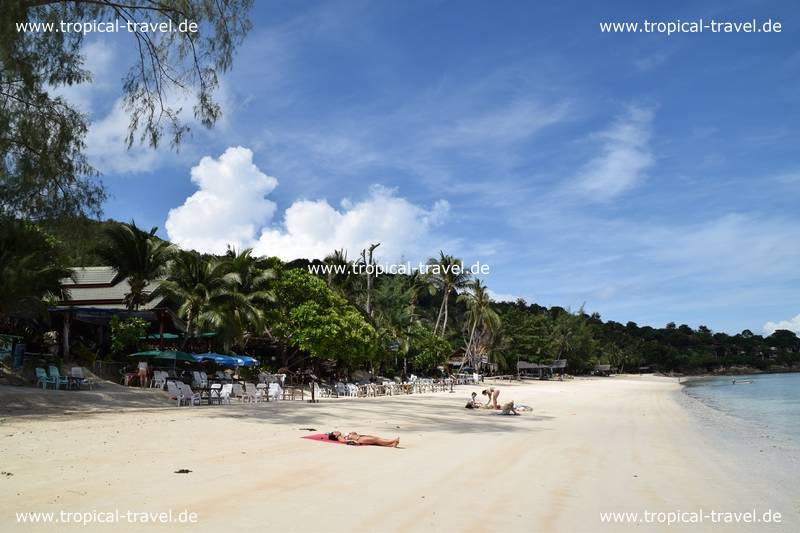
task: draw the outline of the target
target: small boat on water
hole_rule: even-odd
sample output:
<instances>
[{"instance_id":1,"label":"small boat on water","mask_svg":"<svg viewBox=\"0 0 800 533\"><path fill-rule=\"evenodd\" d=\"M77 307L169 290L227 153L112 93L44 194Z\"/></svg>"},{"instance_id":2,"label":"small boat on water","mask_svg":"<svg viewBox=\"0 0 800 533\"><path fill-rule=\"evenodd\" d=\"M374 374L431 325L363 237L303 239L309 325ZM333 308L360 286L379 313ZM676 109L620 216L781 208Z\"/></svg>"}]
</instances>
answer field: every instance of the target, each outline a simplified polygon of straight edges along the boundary
<instances>
[{"instance_id":1,"label":"small boat on water","mask_svg":"<svg viewBox=\"0 0 800 533\"><path fill-rule=\"evenodd\" d=\"M751 384L752 382L752 380L739 380L733 379L732 382L732 384Z\"/></svg>"}]
</instances>

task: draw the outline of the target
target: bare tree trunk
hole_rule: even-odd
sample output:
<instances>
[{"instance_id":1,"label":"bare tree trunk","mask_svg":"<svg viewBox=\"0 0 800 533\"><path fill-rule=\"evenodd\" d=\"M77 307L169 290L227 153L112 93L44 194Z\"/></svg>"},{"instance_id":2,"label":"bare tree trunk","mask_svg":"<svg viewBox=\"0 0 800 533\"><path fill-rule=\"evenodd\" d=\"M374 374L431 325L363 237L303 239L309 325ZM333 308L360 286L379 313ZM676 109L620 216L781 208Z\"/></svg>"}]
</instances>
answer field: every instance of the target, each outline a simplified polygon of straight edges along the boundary
<instances>
[{"instance_id":1,"label":"bare tree trunk","mask_svg":"<svg viewBox=\"0 0 800 533\"><path fill-rule=\"evenodd\" d=\"M470 351L473 343L474 335L478 321L477 318L473 324L471 331L470 337L466 348L464 357L458 371L460 372L463 368L468 358L471 360Z\"/></svg>"},{"instance_id":2,"label":"bare tree trunk","mask_svg":"<svg viewBox=\"0 0 800 533\"><path fill-rule=\"evenodd\" d=\"M437 333L441 318L443 313L443 309L445 304L445 298L443 298L440 307L439 311L437 315L437 318L433 332L434 336Z\"/></svg>"},{"instance_id":3,"label":"bare tree trunk","mask_svg":"<svg viewBox=\"0 0 800 533\"><path fill-rule=\"evenodd\" d=\"M448 319L448 312L449 304L448 306L449 294L450 291L449 288L445 294L444 305L444 314L441 333L442 338L445 336L446 326Z\"/></svg>"},{"instance_id":4,"label":"bare tree trunk","mask_svg":"<svg viewBox=\"0 0 800 533\"><path fill-rule=\"evenodd\" d=\"M371 297L372 289L372 282L374 271L371 275L367 270L367 284L366 307L366 311L369 316L372 317ZM380 246L380 243L376 243L370 245L368 249L368 254L365 259L366 264L368 269L373 263L373 253L376 248Z\"/></svg>"}]
</instances>

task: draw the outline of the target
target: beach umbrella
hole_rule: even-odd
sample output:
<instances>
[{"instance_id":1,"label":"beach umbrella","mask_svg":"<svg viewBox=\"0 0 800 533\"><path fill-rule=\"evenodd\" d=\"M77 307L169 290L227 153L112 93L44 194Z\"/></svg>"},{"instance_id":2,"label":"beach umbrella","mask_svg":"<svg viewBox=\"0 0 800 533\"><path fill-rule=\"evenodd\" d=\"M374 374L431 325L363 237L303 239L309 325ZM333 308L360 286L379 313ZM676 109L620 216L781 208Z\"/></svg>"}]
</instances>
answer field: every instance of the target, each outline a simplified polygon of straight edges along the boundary
<instances>
[{"instance_id":1,"label":"beach umbrella","mask_svg":"<svg viewBox=\"0 0 800 533\"><path fill-rule=\"evenodd\" d=\"M238 366L247 367L253 367L258 366L259 363L258 360L250 356L234 355L233 358L237 360Z\"/></svg>"}]
</instances>

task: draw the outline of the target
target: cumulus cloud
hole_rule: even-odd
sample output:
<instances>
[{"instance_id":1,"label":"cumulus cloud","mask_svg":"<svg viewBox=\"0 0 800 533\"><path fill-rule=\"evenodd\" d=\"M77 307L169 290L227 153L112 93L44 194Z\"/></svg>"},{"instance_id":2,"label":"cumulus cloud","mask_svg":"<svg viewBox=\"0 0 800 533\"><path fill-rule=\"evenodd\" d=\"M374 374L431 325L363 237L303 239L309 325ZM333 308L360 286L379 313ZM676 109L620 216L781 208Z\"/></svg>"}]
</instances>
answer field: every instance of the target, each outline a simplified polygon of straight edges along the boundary
<instances>
[{"instance_id":1,"label":"cumulus cloud","mask_svg":"<svg viewBox=\"0 0 800 533\"><path fill-rule=\"evenodd\" d=\"M244 147L230 147L217 159L206 156L191 170L191 179L200 189L188 197L181 206L170 210L165 226L171 240L182 247L210 253L223 253L229 244L238 248L250 246L258 229L272 219L276 205L265 197L278 185L277 179L262 173L252 161L253 153Z\"/></svg>"},{"instance_id":2,"label":"cumulus cloud","mask_svg":"<svg viewBox=\"0 0 800 533\"><path fill-rule=\"evenodd\" d=\"M626 116L619 119L607 130L597 135L603 142L601 154L590 161L581 169L575 183L577 190L584 195L603 201L609 200L632 188L645 177L645 171L652 165L653 157L649 145L653 115L652 111L632 106Z\"/></svg>"},{"instance_id":3,"label":"cumulus cloud","mask_svg":"<svg viewBox=\"0 0 800 533\"><path fill-rule=\"evenodd\" d=\"M289 205L278 224L272 225L276 204L265 197L278 185L277 180L264 174L253 163L251 150L240 147L227 149L219 159L205 157L191 170L191 179L200 188L179 207L170 210L165 227L171 240L182 247L210 253L223 253L229 244L238 247L253 247L256 254L275 256L288 260L299 258L322 258L336 249L345 248L352 256L371 243L380 242L379 257L391 260L428 253L442 243L432 243L431 230L442 223L448 215L450 205L444 200L438 200L430 207L419 206L397 195L396 190L377 185L370 187L365 198L357 201L344 200L337 209L325 199L312 200L300 199Z\"/></svg>"},{"instance_id":4,"label":"cumulus cloud","mask_svg":"<svg viewBox=\"0 0 800 533\"><path fill-rule=\"evenodd\" d=\"M800 313L793 318L776 322L770 321L766 322L763 329L767 335L770 335L777 330L788 330L800 334Z\"/></svg>"},{"instance_id":5,"label":"cumulus cloud","mask_svg":"<svg viewBox=\"0 0 800 533\"><path fill-rule=\"evenodd\" d=\"M287 260L300 257L311 258L322 258L335 249L344 248L356 253L373 242L381 242L380 257L397 259L406 254L414 255L421 252L420 245L429 238L430 229L442 223L449 210L449 204L443 200L436 201L430 209L415 205L395 194L395 190L372 185L366 198L357 202L343 202L341 209L336 209L325 200L302 200L294 202L285 212L282 227L264 229L254 249L260 254L275 255Z\"/></svg>"}]
</instances>

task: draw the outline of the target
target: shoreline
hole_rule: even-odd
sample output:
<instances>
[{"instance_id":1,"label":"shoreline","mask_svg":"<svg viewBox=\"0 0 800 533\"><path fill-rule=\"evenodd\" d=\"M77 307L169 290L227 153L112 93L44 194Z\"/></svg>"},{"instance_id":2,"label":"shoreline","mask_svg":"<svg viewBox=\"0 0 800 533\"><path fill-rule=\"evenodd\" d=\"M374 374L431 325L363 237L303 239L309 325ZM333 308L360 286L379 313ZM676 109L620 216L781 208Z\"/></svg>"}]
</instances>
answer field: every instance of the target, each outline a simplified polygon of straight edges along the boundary
<instances>
[{"instance_id":1,"label":"shoreline","mask_svg":"<svg viewBox=\"0 0 800 533\"><path fill-rule=\"evenodd\" d=\"M0 470L14 474L0 478L0 486L9 497L0 500L0 530L23 529L12 520L18 511L118 509L197 512L201 521L190 529L260 531L267 526L283 531L315 531L341 523L366 531L538 531L542 532L676 530L675 525L644 523L602 523L600 513L685 510L698 508L734 511L772 508L784 512L789 522L771 525L763 531L794 531L798 522L798 509L770 492L776 485L771 472L743 463L738 451L722 441L679 399L683 391L675 378L641 376L636 378L592 378L503 385L500 399L533 406L533 412L516 417L463 409L464 400L473 390L480 394L481 386L457 386L455 395L444 392L408 396L326 399L317 404L278 402L269 404L139 410L123 401L75 416L46 410L40 415L0 415ZM299 438L308 434L302 427L322 432L334 429L401 438L400 449L334 446ZM128 531L124 524L66 527L62 530ZM755 531L753 524L717 524L713 531ZM52 526L28 526L23 530L52 531ZM677 530L709 531L689 524ZM186 475L173 474L181 468L192 471ZM0 389L0 401L10 391Z\"/></svg>"}]
</instances>

